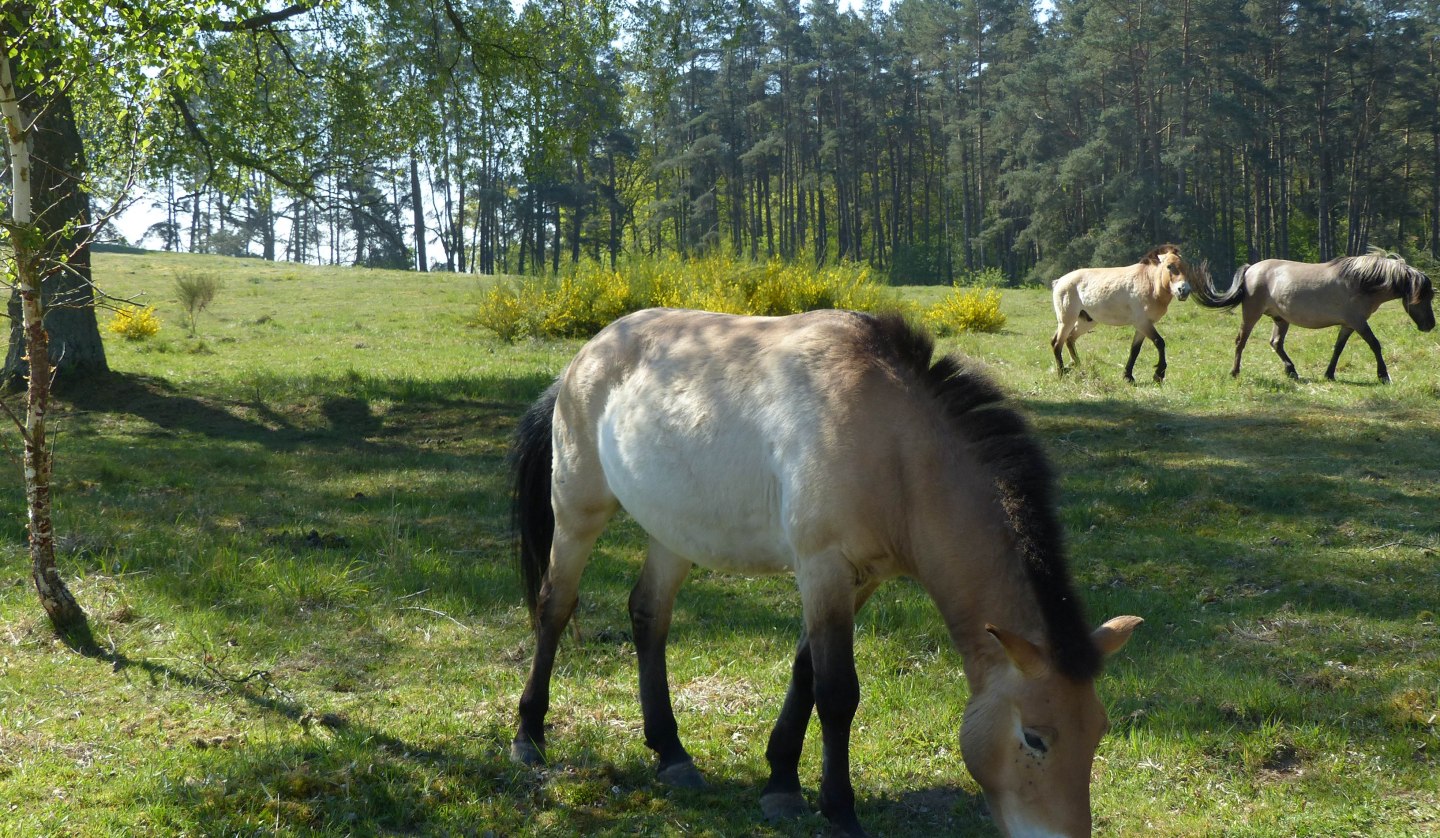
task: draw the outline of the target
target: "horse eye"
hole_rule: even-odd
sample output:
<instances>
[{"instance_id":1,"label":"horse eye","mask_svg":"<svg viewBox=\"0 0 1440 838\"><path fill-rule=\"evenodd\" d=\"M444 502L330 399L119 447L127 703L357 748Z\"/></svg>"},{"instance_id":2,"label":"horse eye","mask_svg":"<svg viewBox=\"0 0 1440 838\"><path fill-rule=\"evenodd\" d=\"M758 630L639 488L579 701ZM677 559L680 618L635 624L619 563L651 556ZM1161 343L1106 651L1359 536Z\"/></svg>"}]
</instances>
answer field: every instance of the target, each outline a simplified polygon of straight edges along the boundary
<instances>
[{"instance_id":1,"label":"horse eye","mask_svg":"<svg viewBox=\"0 0 1440 838\"><path fill-rule=\"evenodd\" d=\"M1035 733L1029 730L1024 730L1023 735L1026 746L1042 754L1048 752L1048 747L1042 738Z\"/></svg>"}]
</instances>

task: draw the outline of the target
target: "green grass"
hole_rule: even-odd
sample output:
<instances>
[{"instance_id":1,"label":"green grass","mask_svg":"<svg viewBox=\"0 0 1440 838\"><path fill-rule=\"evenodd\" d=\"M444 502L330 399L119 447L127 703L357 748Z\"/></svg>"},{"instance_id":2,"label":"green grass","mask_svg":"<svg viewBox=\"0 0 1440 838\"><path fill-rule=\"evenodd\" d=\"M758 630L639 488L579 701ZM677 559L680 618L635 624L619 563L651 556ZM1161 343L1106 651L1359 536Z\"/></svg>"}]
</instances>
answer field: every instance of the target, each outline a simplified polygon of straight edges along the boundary
<instances>
[{"instance_id":1,"label":"green grass","mask_svg":"<svg viewBox=\"0 0 1440 838\"><path fill-rule=\"evenodd\" d=\"M386 834L811 836L824 829L819 817L777 826L758 821L765 738L781 701L799 614L792 582L696 575L682 592L672 639L671 675L683 735L712 788L681 793L656 786L641 738L625 602L643 540L633 524L618 522L598 547L579 614L583 640L566 640L556 678L549 770L519 769L504 757L531 644L509 551L503 454L512 423L579 345L571 342L505 344L466 324L489 281L469 277L323 269L200 257L100 254L96 275L107 291L155 305L165 326L150 343L107 339L114 379L65 392L57 418L57 519L62 564L109 660L80 657L52 637L29 583L19 476L0 496L0 835L209 834ZM1237 382L1228 376L1237 317L1178 303L1161 326L1171 349L1167 384L1127 386L1119 378L1130 335L1104 327L1080 340L1081 369L1062 380L1051 371L1049 295L1023 289L1004 292L1005 331L943 341L981 360L1032 415L1058 466L1075 575L1094 619L1135 612L1148 620L1099 683L1114 726L1101 746L1093 784L1097 832L1108 835L1427 835L1439 829L1440 597L1440 347L1389 305L1373 320L1396 383L1379 387L1363 343L1348 349L1335 384L1321 380L1334 334L1292 330L1289 345L1303 379L1289 382L1259 333ZM937 615L912 583L886 585L861 615L857 653L864 690L852 753L861 818L879 835L994 834L957 751L964 682ZM182 271L214 273L224 286L189 338L173 287ZM801 774L812 792L819 768L814 730ZM906 289L921 303L948 289ZM1154 351L1147 347L1136 373L1147 379Z\"/></svg>"}]
</instances>

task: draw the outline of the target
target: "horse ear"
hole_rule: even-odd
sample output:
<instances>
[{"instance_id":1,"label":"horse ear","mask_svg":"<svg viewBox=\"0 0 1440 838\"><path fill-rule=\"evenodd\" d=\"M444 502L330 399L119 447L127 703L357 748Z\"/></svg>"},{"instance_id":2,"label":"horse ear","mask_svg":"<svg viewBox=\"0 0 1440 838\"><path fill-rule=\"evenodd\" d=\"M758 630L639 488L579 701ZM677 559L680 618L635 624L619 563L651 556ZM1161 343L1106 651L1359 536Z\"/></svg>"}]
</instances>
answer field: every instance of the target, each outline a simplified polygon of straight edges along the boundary
<instances>
[{"instance_id":1,"label":"horse ear","mask_svg":"<svg viewBox=\"0 0 1440 838\"><path fill-rule=\"evenodd\" d=\"M1092 632L1091 639L1097 648L1104 656L1108 656L1116 652L1125 645L1134 629L1143 623L1143 619L1136 616L1118 616L1107 621Z\"/></svg>"},{"instance_id":2,"label":"horse ear","mask_svg":"<svg viewBox=\"0 0 1440 838\"><path fill-rule=\"evenodd\" d=\"M1030 641L1015 633L990 624L986 624L986 631L993 636L1013 665L1027 678L1031 679L1040 677L1049 672L1049 665L1040 648Z\"/></svg>"}]
</instances>

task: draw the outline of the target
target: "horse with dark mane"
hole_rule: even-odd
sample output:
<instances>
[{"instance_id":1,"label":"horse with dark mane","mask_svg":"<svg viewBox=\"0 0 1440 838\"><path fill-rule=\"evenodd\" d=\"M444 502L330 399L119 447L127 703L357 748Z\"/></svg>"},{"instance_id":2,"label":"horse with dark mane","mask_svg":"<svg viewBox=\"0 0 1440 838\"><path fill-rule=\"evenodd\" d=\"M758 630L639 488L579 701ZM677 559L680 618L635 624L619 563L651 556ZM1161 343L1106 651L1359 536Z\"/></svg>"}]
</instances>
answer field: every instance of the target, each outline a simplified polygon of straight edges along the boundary
<instances>
[{"instance_id":1,"label":"horse with dark mane","mask_svg":"<svg viewBox=\"0 0 1440 838\"><path fill-rule=\"evenodd\" d=\"M1068 348L1073 362L1078 364L1075 340L1098 324L1133 327L1134 334L1124 373L1125 380L1133 383L1133 369L1145 339L1152 340L1159 356L1153 380L1163 383L1167 366L1165 343L1154 324L1166 315L1171 299L1185 300L1191 292L1193 278L1198 285L1206 276L1204 264L1195 270L1185 261L1176 245L1164 244L1151 249L1133 265L1121 267L1081 268L1063 275L1053 283L1052 294L1058 325L1051 342L1058 372L1063 375L1066 371L1062 357L1062 347Z\"/></svg>"},{"instance_id":2,"label":"horse with dark mane","mask_svg":"<svg viewBox=\"0 0 1440 838\"><path fill-rule=\"evenodd\" d=\"M1400 258L1390 256L1383 251L1373 250L1365 255L1341 257L1319 264L1273 259L1239 267L1227 292L1219 293L1208 281L1197 286L1196 298L1204 306L1214 308L1242 308L1242 323L1236 340L1232 377L1239 374L1243 350L1256 323L1267 314L1275 322L1270 343L1291 379L1299 376L1283 345L1290 325L1316 329L1339 325L1340 329L1325 377L1333 381L1340 355L1352 333L1358 333L1374 353L1379 381L1388 383L1389 377L1380 344L1367 321L1384 302L1401 299L1406 312L1423 333L1432 330L1435 324L1432 302L1434 293L1430 278Z\"/></svg>"},{"instance_id":3,"label":"horse with dark mane","mask_svg":"<svg viewBox=\"0 0 1440 838\"><path fill-rule=\"evenodd\" d=\"M817 711L824 748L818 806L841 836L861 836L849 766L849 740L860 693L853 646L855 614L884 580L904 574L917 580L937 607L963 661L971 693L960 730L963 759L984 792L997 825L1008 836L1086 836L1091 830L1089 783L1094 753L1108 722L1094 685L1103 658L1123 646L1140 618L1119 616L1091 630L1069 577L1048 461L1025 421L986 377L955 357L932 358L933 341L898 317L824 310L780 318L731 316L693 311L647 310L617 320L586 344L520 423L512 452L521 562L538 641L510 754L522 764L542 763L550 681L562 632L576 607L582 571L607 520L622 506L649 535L649 550L629 600L646 745L657 754L659 780L683 787L704 783L679 737L666 674L666 643L677 592L693 565L745 575L793 573L802 602L803 626L788 691L765 752L771 770L760 804L769 818L808 812L797 769L809 718Z\"/></svg>"}]
</instances>

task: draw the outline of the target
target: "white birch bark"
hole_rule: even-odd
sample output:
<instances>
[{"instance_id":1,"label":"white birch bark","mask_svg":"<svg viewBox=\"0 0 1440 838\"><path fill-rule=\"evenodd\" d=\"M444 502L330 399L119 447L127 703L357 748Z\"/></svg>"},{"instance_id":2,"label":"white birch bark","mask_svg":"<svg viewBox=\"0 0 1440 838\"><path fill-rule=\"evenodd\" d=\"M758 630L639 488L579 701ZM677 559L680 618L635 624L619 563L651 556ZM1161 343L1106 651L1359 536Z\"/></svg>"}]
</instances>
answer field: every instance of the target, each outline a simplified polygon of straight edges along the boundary
<instances>
[{"instance_id":1,"label":"white birch bark","mask_svg":"<svg viewBox=\"0 0 1440 838\"><path fill-rule=\"evenodd\" d=\"M0 35L0 113L3 117L8 155L12 173L12 199L9 218L3 219L13 249L16 288L20 296L29 369L25 418L19 423L24 443L23 469L25 482L32 577L43 607L57 630L65 631L85 624L86 616L61 579L56 565L51 500L51 454L46 433L46 417L50 397L51 373L48 336L44 328L41 289L41 264L45 245L33 221L29 124L20 102L9 57L10 44Z\"/></svg>"}]
</instances>

